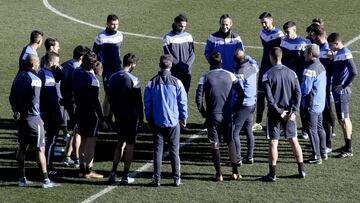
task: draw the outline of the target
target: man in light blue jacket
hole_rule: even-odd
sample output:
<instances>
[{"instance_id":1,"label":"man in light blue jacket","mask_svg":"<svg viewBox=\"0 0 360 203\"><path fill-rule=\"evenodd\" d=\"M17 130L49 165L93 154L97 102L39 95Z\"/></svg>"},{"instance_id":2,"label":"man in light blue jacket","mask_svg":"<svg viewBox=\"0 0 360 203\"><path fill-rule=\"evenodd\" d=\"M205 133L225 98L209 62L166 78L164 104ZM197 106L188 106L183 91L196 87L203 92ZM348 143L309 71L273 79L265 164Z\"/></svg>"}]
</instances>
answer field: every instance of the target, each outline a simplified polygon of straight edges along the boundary
<instances>
[{"instance_id":1,"label":"man in light blue jacket","mask_svg":"<svg viewBox=\"0 0 360 203\"><path fill-rule=\"evenodd\" d=\"M153 131L154 145L154 152L153 156L154 162L154 172L152 185L156 187L160 187L161 169L164 140L169 144L170 157L172 169L172 174L175 186L180 186L181 182L180 175L180 160L179 153L180 131L180 127L186 127L186 120L188 116L187 107L187 95L184 87L181 81L175 77L171 75L170 70L172 66L172 57L169 55L161 55L159 64L160 68L159 73L150 80L148 82L145 88L144 97L145 115L147 120Z\"/></svg>"}]
</instances>

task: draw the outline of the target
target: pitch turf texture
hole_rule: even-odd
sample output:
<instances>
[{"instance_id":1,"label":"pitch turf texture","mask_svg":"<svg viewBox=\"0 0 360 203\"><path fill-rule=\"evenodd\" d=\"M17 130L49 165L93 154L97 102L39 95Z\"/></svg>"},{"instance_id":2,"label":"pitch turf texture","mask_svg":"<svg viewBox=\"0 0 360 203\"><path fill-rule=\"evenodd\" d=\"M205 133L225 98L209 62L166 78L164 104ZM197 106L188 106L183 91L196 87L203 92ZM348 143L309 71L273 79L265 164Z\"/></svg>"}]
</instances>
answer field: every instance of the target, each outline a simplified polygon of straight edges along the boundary
<instances>
[{"instance_id":1,"label":"pitch turf texture","mask_svg":"<svg viewBox=\"0 0 360 203\"><path fill-rule=\"evenodd\" d=\"M152 175L152 167L140 173L133 184L127 187L118 187L97 199L96 202L251 202L358 202L360 198L360 175L359 170L360 162L359 153L360 145L358 134L360 114L359 103L359 93L360 79L356 77L353 87L353 95L351 103L351 117L353 125L353 139L354 157L347 159L335 158L335 152L321 165L305 165L307 176L305 180L294 179L297 169L289 144L282 140L279 146L278 181L274 183L263 183L257 179L268 173L267 154L267 143L262 132L256 132L255 165L243 165L240 170L243 177L240 181L230 181L231 167L224 165L228 159L226 148L222 148L223 171L225 180L220 183L211 181L210 177L214 174L209 145L204 134L180 150L182 178L185 184L177 189L169 185L172 183L169 160L164 160L162 185L159 189L146 186ZM115 13L120 17L120 30L123 31L161 37L170 30L173 17L180 13L185 13L189 17L188 30L197 42L205 42L209 34L217 30L219 16L224 13L229 13L233 18L233 31L240 34L245 46L261 46L258 34L260 27L258 16L262 11L269 11L273 14L275 27L280 27L288 20L296 21L298 33L304 37L306 27L315 16L324 18L327 32L340 32L345 43L358 36L360 24L358 11L360 4L359 0L339 1L329 0L307 1L241 1L235 0L211 1L207 0L197 1L173 1L155 0L147 1L125 0L121 1L81 0L72 1L50 0L50 4L63 13L96 25L105 26L106 14ZM74 47L79 44L92 47L94 37L101 30L74 22L56 15L47 9L40 0L14 1L3 0L0 5L0 42L1 46L0 59L0 202L80 202L107 187L106 179L93 181L77 178L77 172L70 168L63 168L59 163L61 158L56 159L55 166L62 171L62 175L53 180L62 183L62 187L44 190L39 188L41 178L34 162L34 152L30 151L26 161L27 177L35 182L34 187L26 188L18 188L15 155L17 145L14 125L11 120L12 116L8 100L10 86L18 67L18 58L23 46L28 43L29 33L36 28L43 31L46 37L52 36L59 39L61 47L60 53L62 62L70 58ZM122 53L132 52L139 56L140 60L134 72L140 79L143 85L158 71L158 59L162 52L162 41L158 39L150 39L125 35ZM199 75L208 68L203 55L204 44L195 44L196 58L193 68L193 80L189 97L189 126L193 130L188 134L182 134L182 143L193 134L197 133L203 120L195 108L194 94ZM95 170L107 177L111 168L111 162L117 137L113 134L100 133L96 149L95 162ZM151 161L152 157L152 143L151 134L147 132L139 135L132 171ZM358 68L360 68L360 40L348 46L353 53ZM342 133L337 123L337 136L333 141L333 150L343 146ZM262 49L246 48L247 53L260 62ZM301 141L305 159L310 156L309 141ZM43 55L44 47L38 52Z\"/></svg>"}]
</instances>

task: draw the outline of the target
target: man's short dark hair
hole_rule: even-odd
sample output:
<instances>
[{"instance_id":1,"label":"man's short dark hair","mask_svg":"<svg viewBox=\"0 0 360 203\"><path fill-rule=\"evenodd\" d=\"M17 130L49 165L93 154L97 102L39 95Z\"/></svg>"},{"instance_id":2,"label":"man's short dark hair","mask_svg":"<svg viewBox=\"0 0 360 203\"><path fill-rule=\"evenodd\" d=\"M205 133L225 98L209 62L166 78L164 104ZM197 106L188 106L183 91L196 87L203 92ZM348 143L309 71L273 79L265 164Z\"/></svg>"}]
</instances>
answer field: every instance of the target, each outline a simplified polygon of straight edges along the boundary
<instances>
[{"instance_id":1,"label":"man's short dark hair","mask_svg":"<svg viewBox=\"0 0 360 203\"><path fill-rule=\"evenodd\" d=\"M111 22L112 21L118 20L118 16L114 14L109 14L111 15L108 15L107 19L107 23Z\"/></svg>"},{"instance_id":2,"label":"man's short dark hair","mask_svg":"<svg viewBox=\"0 0 360 203\"><path fill-rule=\"evenodd\" d=\"M310 33L316 36L324 36L326 34L325 29L321 27L319 27L311 29Z\"/></svg>"},{"instance_id":3,"label":"man's short dark hair","mask_svg":"<svg viewBox=\"0 0 360 203\"><path fill-rule=\"evenodd\" d=\"M212 52L210 56L210 58L209 63L212 68L220 68L222 61L221 57L221 53L219 52Z\"/></svg>"},{"instance_id":4,"label":"man's short dark hair","mask_svg":"<svg viewBox=\"0 0 360 203\"><path fill-rule=\"evenodd\" d=\"M321 26L317 24L314 23L310 25L306 28L306 32L309 33L313 31L311 30L320 29L321 27Z\"/></svg>"},{"instance_id":5,"label":"man's short dark hair","mask_svg":"<svg viewBox=\"0 0 360 203\"><path fill-rule=\"evenodd\" d=\"M123 66L128 66L135 63L136 64L138 59L137 58L135 54L131 53L126 53L128 54L124 55L123 60Z\"/></svg>"},{"instance_id":6,"label":"man's short dark hair","mask_svg":"<svg viewBox=\"0 0 360 203\"><path fill-rule=\"evenodd\" d=\"M221 15L219 22L220 24L221 22L221 21L228 18L231 19L231 18L229 14L225 14Z\"/></svg>"},{"instance_id":7,"label":"man's short dark hair","mask_svg":"<svg viewBox=\"0 0 360 203\"><path fill-rule=\"evenodd\" d=\"M269 54L271 58L275 59L276 60L281 60L283 53L282 54L282 49L279 47L275 47L271 49Z\"/></svg>"},{"instance_id":8,"label":"man's short dark hair","mask_svg":"<svg viewBox=\"0 0 360 203\"><path fill-rule=\"evenodd\" d=\"M159 65L161 69L166 69L171 68L172 64L172 56L168 54L165 54L160 57L160 61Z\"/></svg>"},{"instance_id":9,"label":"man's short dark hair","mask_svg":"<svg viewBox=\"0 0 360 203\"><path fill-rule=\"evenodd\" d=\"M291 27L297 26L296 25L296 23L292 21L290 21L286 22L283 26L283 29L286 30Z\"/></svg>"},{"instance_id":10,"label":"man's short dark hair","mask_svg":"<svg viewBox=\"0 0 360 203\"><path fill-rule=\"evenodd\" d=\"M86 53L83 57L81 67L84 69L90 71L88 70L94 69L97 61L97 55L92 51L90 51Z\"/></svg>"},{"instance_id":11,"label":"man's short dark hair","mask_svg":"<svg viewBox=\"0 0 360 203\"><path fill-rule=\"evenodd\" d=\"M260 14L259 19L270 18L272 18L271 13L267 12L262 12L264 13Z\"/></svg>"},{"instance_id":12,"label":"man's short dark hair","mask_svg":"<svg viewBox=\"0 0 360 203\"><path fill-rule=\"evenodd\" d=\"M324 20L321 18L317 17L313 19L312 22L312 23L321 25L322 27L324 24Z\"/></svg>"},{"instance_id":13,"label":"man's short dark hair","mask_svg":"<svg viewBox=\"0 0 360 203\"><path fill-rule=\"evenodd\" d=\"M45 54L45 63L48 64L56 58L60 57L59 56L59 54L54 52L49 52Z\"/></svg>"},{"instance_id":14,"label":"man's short dark hair","mask_svg":"<svg viewBox=\"0 0 360 203\"><path fill-rule=\"evenodd\" d=\"M59 41L55 38L50 38L50 37L46 39L44 43L44 44L46 51L49 51L51 46L55 46L56 42L57 42Z\"/></svg>"},{"instance_id":15,"label":"man's short dark hair","mask_svg":"<svg viewBox=\"0 0 360 203\"><path fill-rule=\"evenodd\" d=\"M88 52L85 48L84 46L80 45L78 45L73 51L73 58L74 60L78 60Z\"/></svg>"},{"instance_id":16,"label":"man's short dark hair","mask_svg":"<svg viewBox=\"0 0 360 203\"><path fill-rule=\"evenodd\" d=\"M31 32L30 37L30 42L31 44L38 43L39 43L43 36L44 35L43 32L36 30L35 30Z\"/></svg>"},{"instance_id":17,"label":"man's short dark hair","mask_svg":"<svg viewBox=\"0 0 360 203\"><path fill-rule=\"evenodd\" d=\"M180 14L174 18L174 22L177 23L185 21L186 23L188 21L187 17L183 14Z\"/></svg>"},{"instance_id":18,"label":"man's short dark hair","mask_svg":"<svg viewBox=\"0 0 360 203\"><path fill-rule=\"evenodd\" d=\"M328 36L327 40L329 43L333 43L336 42L341 41L340 34L338 33L332 33Z\"/></svg>"}]
</instances>

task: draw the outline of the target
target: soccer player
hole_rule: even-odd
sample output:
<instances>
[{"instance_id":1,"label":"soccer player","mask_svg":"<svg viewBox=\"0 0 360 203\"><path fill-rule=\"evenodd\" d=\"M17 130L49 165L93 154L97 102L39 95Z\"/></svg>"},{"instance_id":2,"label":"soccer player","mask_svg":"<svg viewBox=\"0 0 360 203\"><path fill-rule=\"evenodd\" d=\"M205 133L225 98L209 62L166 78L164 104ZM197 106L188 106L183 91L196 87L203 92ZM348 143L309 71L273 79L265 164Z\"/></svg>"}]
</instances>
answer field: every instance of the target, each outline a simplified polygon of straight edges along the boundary
<instances>
[{"instance_id":1,"label":"soccer player","mask_svg":"<svg viewBox=\"0 0 360 203\"><path fill-rule=\"evenodd\" d=\"M185 31L186 29L188 19L185 15L181 14L175 17L172 26L172 30L163 37L163 44L164 54L168 54L172 56L173 60L173 64L171 70L172 75L181 80L187 93L189 92L191 81L191 77L192 65L195 59L195 55L193 39L192 35Z\"/></svg>"},{"instance_id":2,"label":"soccer player","mask_svg":"<svg viewBox=\"0 0 360 203\"><path fill-rule=\"evenodd\" d=\"M253 115L255 108L256 100L257 80L257 76L258 70L257 66L250 64L248 60L244 51L238 49L235 53L235 75L239 81L242 88L244 92L244 98L242 104L234 104L239 106L239 108L235 108L233 114L233 123L234 127L233 131L234 135L233 135L237 152L237 159L242 161L241 152L241 146L239 136L240 131L244 126L247 139L247 153L245 159L241 162L248 164L253 164L254 162L253 156L254 146L254 138L252 126L253 124ZM236 97L234 97L232 101L236 101Z\"/></svg>"},{"instance_id":3,"label":"soccer player","mask_svg":"<svg viewBox=\"0 0 360 203\"><path fill-rule=\"evenodd\" d=\"M72 75L75 69L80 68L82 61L83 56L88 52L85 47L79 44L73 51L73 58L61 64L62 68L61 75L61 80L60 87L62 98L59 103L64 107L68 114L70 119L70 125L73 129L73 133L68 141L64 159L62 162L64 165L69 166L73 165L75 168L79 168L79 150L81 139L80 135L77 133L77 129L75 127L75 108L74 97L72 88ZM71 160L71 155L74 150L74 154L75 160Z\"/></svg>"},{"instance_id":4,"label":"soccer player","mask_svg":"<svg viewBox=\"0 0 360 203\"><path fill-rule=\"evenodd\" d=\"M319 18L315 18L311 21L313 22L306 28L307 35L308 34L306 38L310 40L313 43L315 43L314 38L312 31L315 29L319 29L323 30L325 29L324 27L324 23L323 19ZM326 39L326 34L325 37Z\"/></svg>"},{"instance_id":5,"label":"soccer player","mask_svg":"<svg viewBox=\"0 0 360 203\"><path fill-rule=\"evenodd\" d=\"M326 96L326 71L323 65L319 59L320 54L320 50L319 46L315 44L306 45L304 54L306 63L305 62L305 67L301 87L302 96L301 103L305 112L305 117L308 123L307 122L308 129L307 129L310 139L312 151L312 157L308 161L308 163L313 164L321 164L322 160L326 160L328 158L326 152L326 138L322 120L323 120L322 113L324 109Z\"/></svg>"},{"instance_id":6,"label":"soccer player","mask_svg":"<svg viewBox=\"0 0 360 203\"><path fill-rule=\"evenodd\" d=\"M237 87L236 92L240 103L243 96L243 92L239 82L234 74L221 68L221 56L220 52L213 52L210 56L210 71L203 73L200 77L196 91L196 101L197 107L202 116L206 118L208 137L211 144L212 151L211 149L212 158L216 172L214 179L216 181L223 181L223 176L221 171L220 148L221 136L228 144L229 152L232 168L232 179L236 180L242 178L238 170L238 166L241 162L236 155L235 142L231 128L232 124L231 115L232 115L231 100L232 100L231 93L233 87ZM205 109L203 103L203 96L205 96L206 110Z\"/></svg>"},{"instance_id":7,"label":"soccer player","mask_svg":"<svg viewBox=\"0 0 360 203\"><path fill-rule=\"evenodd\" d=\"M262 26L262 28L259 35L263 46L263 54L259 73L258 86L257 84L258 91L257 96L256 117L256 121L253 127L253 130L262 130L262 124L261 126L262 121L263 113L265 109L265 98L264 87L262 83L262 77L272 66L269 57L269 51L274 47L280 46L281 41L284 36L283 32L279 29L273 26L273 19L272 15L268 12L263 12L259 17L260 22Z\"/></svg>"},{"instance_id":8,"label":"soccer player","mask_svg":"<svg viewBox=\"0 0 360 203\"><path fill-rule=\"evenodd\" d=\"M222 59L222 63L221 68L222 68L231 72L234 72L233 67L234 69L234 56L235 50L239 48L244 51L244 46L242 41L239 35L231 31L232 25L232 21L231 17L227 14L223 14L220 18L219 23L220 27L218 31L210 35L207 40L204 54L209 64L211 59L211 54L214 52L220 52Z\"/></svg>"},{"instance_id":9,"label":"soccer player","mask_svg":"<svg viewBox=\"0 0 360 203\"><path fill-rule=\"evenodd\" d=\"M58 54L60 49L59 41L55 38L47 38L44 43L45 48L47 53L53 52ZM51 70L55 79L56 83L56 88L59 100L62 98L61 92L60 89L60 80L61 76L62 66L58 65L57 65L54 70ZM60 108L61 114L61 129L63 132L64 137L69 136L68 134L67 127L67 116L64 108L61 104ZM46 64L45 55L41 58L40 62L40 66L42 69L45 65Z\"/></svg>"},{"instance_id":10,"label":"soccer player","mask_svg":"<svg viewBox=\"0 0 360 203\"><path fill-rule=\"evenodd\" d=\"M276 181L276 166L278 158L278 141L280 138L280 128L283 127L285 137L289 142L291 144L293 153L297 162L298 166L299 177L304 178L305 176L302 150L296 136L296 115L299 111L301 96L301 92L299 82L296 73L281 63L282 55L282 48L276 47L270 50L270 59L273 67L264 74L263 78L263 82L265 86L265 92L268 103L267 126L267 138L269 138L269 171L268 175L263 177L263 181Z\"/></svg>"},{"instance_id":11,"label":"soccer player","mask_svg":"<svg viewBox=\"0 0 360 203\"><path fill-rule=\"evenodd\" d=\"M287 21L283 26L284 31L286 35L282 40L280 46L283 52L282 63L289 68L295 72L300 83L302 78L304 62L304 58L303 53L305 46L311 43L309 39L305 39L297 35L296 30L296 24L292 21ZM302 124L302 134L298 136L303 139L308 139L308 134L306 133L307 129L307 122L304 115L304 110L300 106L300 116Z\"/></svg>"},{"instance_id":12,"label":"soccer player","mask_svg":"<svg viewBox=\"0 0 360 203\"><path fill-rule=\"evenodd\" d=\"M118 135L118 142L115 149L112 169L109 178L109 183L113 185L116 181L116 177L117 167L121 159L124 158L124 168L121 182L124 186L133 180L127 176L128 175L133 157L134 146L136 139L138 124L139 122L143 123L144 116L143 113L143 106L141 90L141 85L139 79L132 74L131 73L136 66L137 58L133 53L127 53L123 59L123 68L111 76L108 82L109 85L108 90L108 97L110 104L111 110L115 117L115 121L116 131Z\"/></svg>"},{"instance_id":13,"label":"soccer player","mask_svg":"<svg viewBox=\"0 0 360 203\"><path fill-rule=\"evenodd\" d=\"M99 99L99 82L95 76L94 69L97 61L97 57L95 53L89 50L83 57L81 67L74 70L72 80L73 90L76 108L75 111L76 122L78 133L81 137L80 154L80 169L79 176L90 179L94 178L96 179L103 178L103 175L96 173L93 169L93 164L95 149L97 131L99 122L103 120L103 116Z\"/></svg>"},{"instance_id":14,"label":"soccer player","mask_svg":"<svg viewBox=\"0 0 360 203\"><path fill-rule=\"evenodd\" d=\"M31 54L37 56L37 50L41 45L43 41L43 32L36 30L35 30L31 32L30 37L30 43L24 47L20 55L19 60L19 68L18 73L26 69L25 62L26 59L29 54Z\"/></svg>"},{"instance_id":15,"label":"soccer player","mask_svg":"<svg viewBox=\"0 0 360 203\"><path fill-rule=\"evenodd\" d=\"M331 91L331 86L333 74L333 61L331 60L332 56L332 52L329 47L325 30L322 28L313 28L309 33L311 37L313 42L320 46L320 54L319 59L325 68L327 80L326 85L326 98L325 107L323 113L323 124L326 136L326 154L332 152L332 143L331 139L336 136L335 131L335 121L336 117L334 107L334 102L333 97Z\"/></svg>"},{"instance_id":16,"label":"soccer player","mask_svg":"<svg viewBox=\"0 0 360 203\"><path fill-rule=\"evenodd\" d=\"M24 70L18 73L12 84L9 100L14 114L14 118L19 131L17 132L19 145L16 154L18 169L19 182L18 183L19 187L24 187L29 185L33 182L27 180L25 176L25 166L24 168L26 151L29 146L36 148L37 152L36 154L39 167L43 175L43 179L42 188L49 188L59 186L59 184L52 182L48 177L45 153L45 140L43 122L40 116L40 108L39 110L40 99L41 81L38 77L37 74L40 62L38 56L29 53L24 63Z\"/></svg>"},{"instance_id":17,"label":"soccer player","mask_svg":"<svg viewBox=\"0 0 360 203\"><path fill-rule=\"evenodd\" d=\"M93 50L96 53L99 60L102 64L103 68L103 74L102 74L104 90L105 90L105 95L103 103L103 108L105 120L108 125L108 131L112 131L112 125L113 125L111 112L107 96L108 95L107 90L107 86L108 80L112 74L120 70L121 68L121 60L120 56L121 52L120 51L123 39L123 34L118 30L119 22L118 17L114 14L110 14L107 18L107 25L106 29L98 34L95 39Z\"/></svg>"},{"instance_id":18,"label":"soccer player","mask_svg":"<svg viewBox=\"0 0 360 203\"><path fill-rule=\"evenodd\" d=\"M147 120L153 131L154 152L153 155L154 170L153 179L151 184L155 187L159 187L160 185L162 160L164 143L168 143L172 170L172 176L174 180L174 186L181 186L180 169L179 144L180 140L180 126L185 127L188 116L187 105L187 95L184 86L180 80L171 75L172 57L169 55L161 55L159 64L160 68L160 72L148 82L145 88L144 97L145 115Z\"/></svg>"},{"instance_id":19,"label":"soccer player","mask_svg":"<svg viewBox=\"0 0 360 203\"><path fill-rule=\"evenodd\" d=\"M346 48L343 44L341 40L340 34L336 33L331 33L328 37L328 42L331 50L336 52L334 56L332 87L332 91L335 103L336 112L339 123L343 131L344 136L345 144L339 156L345 158L353 156L353 151L351 143L352 129L352 124L350 118L349 104L351 96L351 90L352 82L357 74L357 69L350 50Z\"/></svg>"},{"instance_id":20,"label":"soccer player","mask_svg":"<svg viewBox=\"0 0 360 203\"><path fill-rule=\"evenodd\" d=\"M57 53L59 53L60 48L59 41L55 38L47 38L44 43L45 49L46 49L46 53L52 52ZM45 58L45 54L41 59L40 63L40 67L44 67L46 62Z\"/></svg>"},{"instance_id":21,"label":"soccer player","mask_svg":"<svg viewBox=\"0 0 360 203\"><path fill-rule=\"evenodd\" d=\"M54 150L56 143L56 141L59 131L60 124L62 123L62 116L60 108L59 99L57 92L56 84L56 80L53 74L53 72L59 64L59 55L54 52L47 52L44 58L45 62L44 66L41 69L38 74L39 78L41 79L42 85L40 96L40 109L41 117L44 122L44 128L46 132L45 136L46 138L46 151L47 165L50 175L56 175L57 171L53 168Z\"/></svg>"}]
</instances>

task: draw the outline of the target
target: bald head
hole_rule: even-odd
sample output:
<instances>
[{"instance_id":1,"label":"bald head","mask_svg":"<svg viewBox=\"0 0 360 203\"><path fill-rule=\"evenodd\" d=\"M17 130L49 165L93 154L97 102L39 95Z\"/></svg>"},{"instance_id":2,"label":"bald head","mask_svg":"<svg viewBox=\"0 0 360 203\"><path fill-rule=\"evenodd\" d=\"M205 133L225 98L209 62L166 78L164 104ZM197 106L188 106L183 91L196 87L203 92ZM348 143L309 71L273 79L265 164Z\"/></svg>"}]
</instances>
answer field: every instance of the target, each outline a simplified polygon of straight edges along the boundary
<instances>
[{"instance_id":1,"label":"bald head","mask_svg":"<svg viewBox=\"0 0 360 203\"><path fill-rule=\"evenodd\" d=\"M29 54L26 59L25 63L26 67L26 70L32 70L36 72L38 71L39 67L40 61L38 56L33 54Z\"/></svg>"},{"instance_id":2,"label":"bald head","mask_svg":"<svg viewBox=\"0 0 360 203\"><path fill-rule=\"evenodd\" d=\"M234 55L234 59L236 63L241 65L242 64L246 63L246 57L245 52L241 49L238 48L235 52Z\"/></svg>"}]
</instances>

